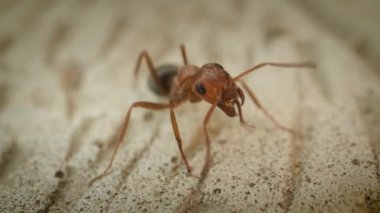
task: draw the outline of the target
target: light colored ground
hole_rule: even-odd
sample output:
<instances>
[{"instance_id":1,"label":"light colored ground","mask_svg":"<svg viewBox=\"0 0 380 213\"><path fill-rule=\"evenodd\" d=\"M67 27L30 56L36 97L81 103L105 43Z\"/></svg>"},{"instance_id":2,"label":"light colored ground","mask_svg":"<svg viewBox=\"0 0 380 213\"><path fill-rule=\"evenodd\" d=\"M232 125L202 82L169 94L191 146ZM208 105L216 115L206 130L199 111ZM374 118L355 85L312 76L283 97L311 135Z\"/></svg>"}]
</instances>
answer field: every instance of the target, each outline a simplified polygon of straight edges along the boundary
<instances>
[{"instance_id":1,"label":"light colored ground","mask_svg":"<svg viewBox=\"0 0 380 213\"><path fill-rule=\"evenodd\" d=\"M309 16L303 9L289 3L245 1L221 1L198 3L171 1L156 1L149 3L116 1L0 1L0 8L0 187L0 212L178 212L182 211L195 212L358 212L379 211L379 204L373 201L380 198L379 144L380 132L380 79L354 51L349 45L333 35ZM127 138L118 155L111 174L90 187L86 184L106 166L120 125L128 107L133 101L142 100L165 102L149 91L146 82L148 74L146 69L137 82L133 82L132 71L138 55L144 48L150 52L156 64L181 62L179 43L186 43L190 62L199 65L209 62L220 62L233 76L262 61L287 62L313 60L319 65L317 70L278 69L266 68L246 78L264 104L281 122L303 133L304 138L298 139L278 130L248 99L243 109L247 120L257 126L255 132L248 132L239 125L238 119L230 119L218 110L210 120L213 159L209 174L201 183L197 177L204 163L205 146L201 123L209 106L205 103L194 105L186 104L175 110L183 136L185 152L194 170L194 177L188 176L180 158L167 111L153 112L138 109L134 112Z\"/></svg>"}]
</instances>

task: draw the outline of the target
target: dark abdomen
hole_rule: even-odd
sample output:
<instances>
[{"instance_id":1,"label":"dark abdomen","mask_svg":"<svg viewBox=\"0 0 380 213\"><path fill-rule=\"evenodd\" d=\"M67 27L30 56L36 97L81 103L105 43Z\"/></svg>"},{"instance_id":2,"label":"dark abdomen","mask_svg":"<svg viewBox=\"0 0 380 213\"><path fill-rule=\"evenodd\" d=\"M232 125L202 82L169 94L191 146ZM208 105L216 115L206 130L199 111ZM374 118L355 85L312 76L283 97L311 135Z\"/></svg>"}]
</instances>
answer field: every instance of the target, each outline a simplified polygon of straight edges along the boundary
<instances>
[{"instance_id":1,"label":"dark abdomen","mask_svg":"<svg viewBox=\"0 0 380 213\"><path fill-rule=\"evenodd\" d=\"M170 88L173 78L177 75L179 67L175 65L165 64L167 65L162 65L156 68L160 79L162 83L163 88L161 88L151 75L148 79L148 85L151 90L156 94L160 96L166 96L170 93Z\"/></svg>"}]
</instances>

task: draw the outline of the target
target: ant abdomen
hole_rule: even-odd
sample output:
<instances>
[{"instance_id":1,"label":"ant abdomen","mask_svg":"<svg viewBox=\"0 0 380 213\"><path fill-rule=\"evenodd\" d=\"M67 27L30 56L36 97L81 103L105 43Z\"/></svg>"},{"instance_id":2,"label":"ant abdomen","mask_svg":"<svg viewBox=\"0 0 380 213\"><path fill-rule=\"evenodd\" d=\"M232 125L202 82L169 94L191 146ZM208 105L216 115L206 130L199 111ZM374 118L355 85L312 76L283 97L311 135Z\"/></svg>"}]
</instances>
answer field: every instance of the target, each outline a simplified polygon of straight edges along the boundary
<instances>
[{"instance_id":1,"label":"ant abdomen","mask_svg":"<svg viewBox=\"0 0 380 213\"><path fill-rule=\"evenodd\" d=\"M166 64L160 66L156 68L158 76L162 83L164 90L162 88L155 80L151 75L148 79L148 85L151 90L156 94L160 96L166 96L170 93L170 88L173 78L177 75L179 67L175 65L170 64Z\"/></svg>"}]
</instances>

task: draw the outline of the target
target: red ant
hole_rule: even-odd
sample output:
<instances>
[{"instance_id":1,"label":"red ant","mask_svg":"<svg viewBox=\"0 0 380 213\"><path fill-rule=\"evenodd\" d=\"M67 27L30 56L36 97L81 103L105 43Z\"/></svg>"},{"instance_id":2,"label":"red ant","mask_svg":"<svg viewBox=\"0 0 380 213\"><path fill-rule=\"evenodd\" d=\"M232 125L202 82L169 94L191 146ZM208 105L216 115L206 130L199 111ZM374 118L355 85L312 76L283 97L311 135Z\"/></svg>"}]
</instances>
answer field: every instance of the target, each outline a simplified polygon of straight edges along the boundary
<instances>
[{"instance_id":1,"label":"red ant","mask_svg":"<svg viewBox=\"0 0 380 213\"><path fill-rule=\"evenodd\" d=\"M137 108L142 108L154 110L158 110L169 109L172 126L177 143L182 159L186 166L188 173L191 173L191 168L182 149L182 141L175 114L173 110L188 99L192 104L203 100L211 104L211 105L203 121L203 129L206 139L207 154L210 155L210 141L208 132L206 127L212 114L216 107L220 108L227 116L232 117L238 116L242 125L246 127L255 127L247 124L243 117L241 107L244 103L245 97L242 89L237 86L236 82L240 82L242 86L257 107L280 129L294 134L296 132L280 124L261 104L251 89L240 79L245 76L258 69L265 66L287 67L310 68L315 68L314 64L309 62L301 63L273 63L269 62L261 63L243 72L237 76L232 78L228 72L220 65L216 63L208 63L200 67L188 64L187 55L183 44L180 48L184 65L179 68L175 66L162 66L156 69L147 51L143 51L138 58L134 73L136 78L139 71L142 60L145 58L152 78L150 86L160 95L165 95L169 97L169 103L158 103L141 101L135 102L129 107L116 145L111 159L108 165L102 173L91 180L90 184L106 175L108 171L111 167L120 145L123 141L128 127L132 109ZM235 110L236 105L237 111Z\"/></svg>"}]
</instances>

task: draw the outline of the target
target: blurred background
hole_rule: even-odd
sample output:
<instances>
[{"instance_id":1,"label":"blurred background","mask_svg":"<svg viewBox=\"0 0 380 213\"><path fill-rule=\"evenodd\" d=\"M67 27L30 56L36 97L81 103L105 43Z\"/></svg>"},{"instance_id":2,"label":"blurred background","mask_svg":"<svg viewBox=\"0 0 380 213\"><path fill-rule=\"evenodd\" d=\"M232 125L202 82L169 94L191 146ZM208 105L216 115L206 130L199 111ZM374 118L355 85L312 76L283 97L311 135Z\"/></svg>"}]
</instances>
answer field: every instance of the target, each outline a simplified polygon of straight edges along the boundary
<instances>
[{"instance_id":1,"label":"blurred background","mask_svg":"<svg viewBox=\"0 0 380 213\"><path fill-rule=\"evenodd\" d=\"M195 26L191 24L186 17L190 14L176 12L178 8L189 7L188 13L196 13L199 20L208 16L206 8L210 5L217 10L227 6L221 15L217 13L215 18L223 20L226 27L241 18L225 14L231 7L243 9L246 1L239 0L231 4L219 4L215 1L209 1L193 3L173 1L169 3L170 8L160 7L160 1L155 2L121 1L115 1L106 4L100 14L94 15L93 19L100 23L81 23L81 17L85 16L85 9L92 5L95 1L82 0L72 3L68 2L64 3L48 0L37 0L26 2L22 1L0 0L1 31L0 40L0 51L3 66L8 51L17 45L24 36L38 36L34 35L48 25L47 21L56 22L55 29L51 29L54 38L45 38L52 40L56 39L56 44L65 41L73 29L73 24L90 29L88 30L102 26L100 22L107 22L103 16L113 16L116 21L112 21L109 26L116 37L108 41L110 45L118 39L119 32L132 23L142 23L137 33L148 33L155 39L166 38L160 42L172 43L175 36L169 39L167 35L153 33L158 28L163 28L171 35L172 30L181 35L196 33L191 29ZM378 38L380 31L380 25L378 24L380 3L376 0L348 1L341 0L333 1L323 0L319 1L305 0L293 0L292 2L299 6L312 15L323 25L332 32L339 36L378 71L380 66L380 42ZM141 10L141 16L137 19L129 15L129 10ZM164 19L154 19L161 14L170 16ZM48 56L46 60L51 62L55 56ZM57 45L51 45L50 51L54 51ZM197 5L194 9L191 5ZM52 14L50 18L46 19L50 14ZM107 32L107 28L101 31ZM172 23L182 23L176 25ZM302 26L298 26L300 31Z\"/></svg>"},{"instance_id":2,"label":"blurred background","mask_svg":"<svg viewBox=\"0 0 380 213\"><path fill-rule=\"evenodd\" d=\"M378 11L380 7L380 2L376 0L352 1L347 1L341 0L333 1L323 0L319 1L305 0L297 0L297 2L313 15L325 26L330 30L340 36L347 41L348 45L352 45L353 48L374 67L377 72L380 72L380 42L377 36L380 34L380 27L379 23L380 17Z\"/></svg>"}]
</instances>

